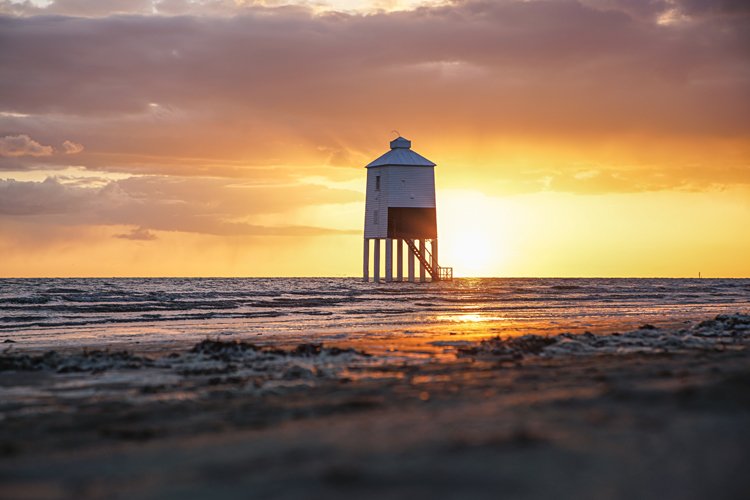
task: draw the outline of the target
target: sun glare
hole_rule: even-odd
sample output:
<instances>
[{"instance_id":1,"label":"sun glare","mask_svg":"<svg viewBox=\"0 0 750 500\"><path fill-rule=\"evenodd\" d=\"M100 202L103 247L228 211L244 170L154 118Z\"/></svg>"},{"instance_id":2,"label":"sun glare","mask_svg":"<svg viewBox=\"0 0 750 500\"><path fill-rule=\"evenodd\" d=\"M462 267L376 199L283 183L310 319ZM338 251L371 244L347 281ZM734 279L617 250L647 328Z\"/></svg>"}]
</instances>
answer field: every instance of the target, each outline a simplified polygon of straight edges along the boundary
<instances>
[{"instance_id":1,"label":"sun glare","mask_svg":"<svg viewBox=\"0 0 750 500\"><path fill-rule=\"evenodd\" d=\"M487 270L491 255L490 241L486 232L482 232L479 228L465 227L458 227L452 235L452 241L448 250L449 261L460 275L469 276L485 276Z\"/></svg>"},{"instance_id":2,"label":"sun glare","mask_svg":"<svg viewBox=\"0 0 750 500\"><path fill-rule=\"evenodd\" d=\"M456 276L477 277L495 276L502 272L507 263L508 251L507 242L503 241L508 233L505 222L509 215L496 205L495 201L478 193L458 191L441 192L439 213L440 255L441 265L452 266Z\"/></svg>"}]
</instances>

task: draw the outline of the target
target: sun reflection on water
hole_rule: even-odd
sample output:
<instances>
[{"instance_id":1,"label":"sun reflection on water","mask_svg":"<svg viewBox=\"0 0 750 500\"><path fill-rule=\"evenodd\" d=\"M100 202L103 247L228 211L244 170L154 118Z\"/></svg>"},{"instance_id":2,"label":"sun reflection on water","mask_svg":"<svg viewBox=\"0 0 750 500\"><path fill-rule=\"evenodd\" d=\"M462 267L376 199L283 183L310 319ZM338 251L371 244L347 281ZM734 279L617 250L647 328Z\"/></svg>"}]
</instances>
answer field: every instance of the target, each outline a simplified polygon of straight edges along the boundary
<instances>
[{"instance_id":1,"label":"sun reflection on water","mask_svg":"<svg viewBox=\"0 0 750 500\"><path fill-rule=\"evenodd\" d=\"M459 323L479 323L493 321L507 321L507 318L495 316L490 316L474 313L464 313L462 314L439 315L435 318L439 321L443 321Z\"/></svg>"}]
</instances>

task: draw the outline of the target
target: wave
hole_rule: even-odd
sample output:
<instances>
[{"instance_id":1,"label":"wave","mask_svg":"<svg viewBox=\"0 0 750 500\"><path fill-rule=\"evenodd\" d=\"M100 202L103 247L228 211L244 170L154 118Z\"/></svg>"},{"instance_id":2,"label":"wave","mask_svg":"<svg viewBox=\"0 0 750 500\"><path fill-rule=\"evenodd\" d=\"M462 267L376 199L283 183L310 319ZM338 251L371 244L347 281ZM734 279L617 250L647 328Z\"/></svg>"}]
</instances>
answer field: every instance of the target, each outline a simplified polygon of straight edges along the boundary
<instances>
[{"instance_id":1,"label":"wave","mask_svg":"<svg viewBox=\"0 0 750 500\"><path fill-rule=\"evenodd\" d=\"M750 308L750 280L644 279L537 279L529 278L457 279L451 282L406 284L393 283L385 284L364 283L357 279L280 279L164 279L0 279L0 330L13 331L92 325L131 324L188 320L207 321L229 318L246 319L294 316L296 328L324 325L325 320L330 327L343 318L363 317L367 321L397 326L407 321L410 314L414 321L436 321L437 317L454 314L487 313L512 317L541 317L601 315L617 316L637 312L659 311L667 307Z\"/></svg>"},{"instance_id":2,"label":"wave","mask_svg":"<svg viewBox=\"0 0 750 500\"><path fill-rule=\"evenodd\" d=\"M105 318L76 319L64 321L34 321L26 323L12 325L0 324L0 330L16 330L20 327L27 328L33 327L40 328L54 328L110 324L125 324L193 320L224 319L234 318L239 319L266 318L275 318L287 315L287 313L279 311L270 311L266 312L243 313L233 314L226 314L210 312L202 313L194 313L168 316L154 315L145 315L137 317Z\"/></svg>"}]
</instances>

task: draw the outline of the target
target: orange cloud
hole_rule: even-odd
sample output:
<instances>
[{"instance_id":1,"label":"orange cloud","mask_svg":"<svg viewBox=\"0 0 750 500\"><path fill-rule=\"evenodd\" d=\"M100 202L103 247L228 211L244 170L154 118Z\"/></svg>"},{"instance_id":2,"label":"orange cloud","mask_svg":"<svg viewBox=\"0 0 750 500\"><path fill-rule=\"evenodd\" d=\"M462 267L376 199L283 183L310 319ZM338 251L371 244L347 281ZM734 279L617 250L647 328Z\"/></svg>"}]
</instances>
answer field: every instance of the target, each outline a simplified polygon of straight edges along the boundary
<instances>
[{"instance_id":1,"label":"orange cloud","mask_svg":"<svg viewBox=\"0 0 750 500\"><path fill-rule=\"evenodd\" d=\"M85 149L83 145L69 140L65 140L62 144L63 148L65 154L75 154L79 153Z\"/></svg>"}]
</instances>

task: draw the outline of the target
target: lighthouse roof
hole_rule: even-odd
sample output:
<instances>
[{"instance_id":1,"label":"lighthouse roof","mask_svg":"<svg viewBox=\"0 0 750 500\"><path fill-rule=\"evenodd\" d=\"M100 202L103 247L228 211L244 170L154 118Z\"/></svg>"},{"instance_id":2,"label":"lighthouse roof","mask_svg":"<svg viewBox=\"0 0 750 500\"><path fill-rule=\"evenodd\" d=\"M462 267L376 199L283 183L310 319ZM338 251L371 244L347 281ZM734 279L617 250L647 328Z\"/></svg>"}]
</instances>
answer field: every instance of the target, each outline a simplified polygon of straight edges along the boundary
<instances>
[{"instance_id":1,"label":"lighthouse roof","mask_svg":"<svg viewBox=\"0 0 750 500\"><path fill-rule=\"evenodd\" d=\"M421 166L434 167L436 164L415 152L411 150L411 141L399 136L390 143L391 150L376 159L367 165L366 168L384 166Z\"/></svg>"}]
</instances>

